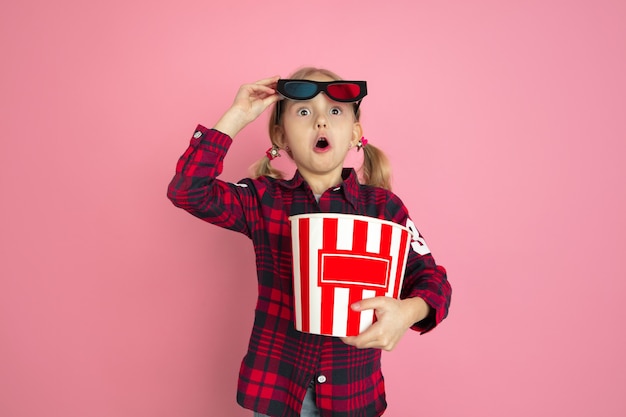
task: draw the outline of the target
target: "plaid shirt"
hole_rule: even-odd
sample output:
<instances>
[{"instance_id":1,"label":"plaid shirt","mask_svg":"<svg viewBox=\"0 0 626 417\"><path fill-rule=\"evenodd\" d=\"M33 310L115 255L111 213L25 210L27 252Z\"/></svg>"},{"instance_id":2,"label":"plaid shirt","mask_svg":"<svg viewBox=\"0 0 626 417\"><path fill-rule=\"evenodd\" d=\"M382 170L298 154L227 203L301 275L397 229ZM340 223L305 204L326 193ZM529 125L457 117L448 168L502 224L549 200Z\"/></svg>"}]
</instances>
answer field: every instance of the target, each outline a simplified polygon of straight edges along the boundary
<instances>
[{"instance_id":1,"label":"plaid shirt","mask_svg":"<svg viewBox=\"0 0 626 417\"><path fill-rule=\"evenodd\" d=\"M240 369L237 402L244 407L271 416L298 417L308 385L315 380L316 401L322 417L379 417L386 407L383 377L381 373L381 351L377 349L360 349L344 344L339 338L303 333L294 329L293 318L292 260L289 215L317 212L331 212L363 215L389 220L405 225L409 219L407 210L397 196L384 189L359 184L354 169L343 169L343 183L326 191L317 203L311 190L298 172L291 180L278 180L266 177L243 180L235 184L216 180L222 170L224 157L232 142L231 138L223 133L198 126L188 148L178 162L175 175L168 188L168 196L175 205L206 221L244 234L252 240L256 255L258 294L254 324L248 350ZM444 268L437 266L430 253L421 255L410 249L401 298L420 296L431 306L431 315L413 326L414 330L427 332L447 316L451 293Z\"/></svg>"}]
</instances>

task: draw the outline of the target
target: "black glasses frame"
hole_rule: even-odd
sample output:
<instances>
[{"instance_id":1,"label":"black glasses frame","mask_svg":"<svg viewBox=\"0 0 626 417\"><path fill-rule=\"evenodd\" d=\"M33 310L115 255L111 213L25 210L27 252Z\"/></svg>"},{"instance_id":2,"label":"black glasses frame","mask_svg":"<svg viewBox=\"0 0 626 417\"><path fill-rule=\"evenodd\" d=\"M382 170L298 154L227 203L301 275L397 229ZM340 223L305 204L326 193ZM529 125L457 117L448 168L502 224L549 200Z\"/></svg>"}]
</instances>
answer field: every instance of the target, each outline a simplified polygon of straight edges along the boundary
<instances>
[{"instance_id":1,"label":"black glasses frame","mask_svg":"<svg viewBox=\"0 0 626 417\"><path fill-rule=\"evenodd\" d=\"M277 91L284 97L293 100L307 100L311 99L321 92L324 92L330 98L335 101L342 102L355 102L360 100L367 95L367 88L366 81L355 81L339 80L324 82L308 80L284 79L280 79L277 83ZM358 96L347 99L336 97L329 91L328 87L334 85L339 85L342 84L353 84L358 86L360 90ZM286 88L287 83L301 83L314 85L316 88L312 94L305 96L296 96L288 92Z\"/></svg>"},{"instance_id":2,"label":"black glasses frame","mask_svg":"<svg viewBox=\"0 0 626 417\"><path fill-rule=\"evenodd\" d=\"M355 102L354 112L356 114L363 98L367 95L367 86L366 81L360 81L338 80L325 82L308 80L294 79L279 79L277 83L276 90L277 92L287 99L298 101L310 100L321 92L323 92L331 99L338 102ZM338 98L330 94L327 87L338 84L354 84L360 87L359 94L353 98L346 99L344 98ZM295 82L313 84L316 88L312 94L304 96L296 96L287 92L285 87L288 82ZM282 110L282 99L276 103L275 125L279 123Z\"/></svg>"}]
</instances>

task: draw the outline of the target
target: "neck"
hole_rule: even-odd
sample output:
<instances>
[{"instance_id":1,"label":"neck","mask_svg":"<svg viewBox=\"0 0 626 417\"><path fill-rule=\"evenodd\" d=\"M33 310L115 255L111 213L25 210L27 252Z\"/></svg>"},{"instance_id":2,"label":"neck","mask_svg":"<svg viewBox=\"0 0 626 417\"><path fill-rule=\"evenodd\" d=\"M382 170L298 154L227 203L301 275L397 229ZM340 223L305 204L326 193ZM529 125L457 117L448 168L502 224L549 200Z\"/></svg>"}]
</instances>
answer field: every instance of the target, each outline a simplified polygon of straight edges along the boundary
<instances>
[{"instance_id":1,"label":"neck","mask_svg":"<svg viewBox=\"0 0 626 417\"><path fill-rule=\"evenodd\" d=\"M309 186L314 194L322 194L328 189L336 186L342 182L342 175L341 177L342 170L324 175L322 176L318 175L307 172L300 172L302 176Z\"/></svg>"}]
</instances>

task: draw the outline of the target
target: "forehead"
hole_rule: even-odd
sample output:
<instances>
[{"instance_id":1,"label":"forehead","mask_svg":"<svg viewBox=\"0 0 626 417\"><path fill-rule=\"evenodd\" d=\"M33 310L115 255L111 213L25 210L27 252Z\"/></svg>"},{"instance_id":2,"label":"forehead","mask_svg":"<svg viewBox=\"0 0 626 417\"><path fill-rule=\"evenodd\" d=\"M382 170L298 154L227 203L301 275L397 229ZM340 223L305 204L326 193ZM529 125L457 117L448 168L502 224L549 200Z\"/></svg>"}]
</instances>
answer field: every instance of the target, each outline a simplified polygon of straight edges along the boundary
<instances>
[{"instance_id":1,"label":"forehead","mask_svg":"<svg viewBox=\"0 0 626 417\"><path fill-rule=\"evenodd\" d=\"M288 99L284 100L284 105L287 110L295 106L309 105L313 103L320 103L329 104L333 106L337 106L349 108L355 103L343 103L334 100L330 98L323 92L322 92L309 100L290 100ZM337 81L335 78L319 72L317 72L305 76L301 79L312 81Z\"/></svg>"},{"instance_id":2,"label":"forehead","mask_svg":"<svg viewBox=\"0 0 626 417\"><path fill-rule=\"evenodd\" d=\"M285 99L283 102L286 109L289 109L295 107L320 105L324 106L328 106L346 108L350 108L354 103L341 102L335 101L330 98L323 92L308 100L295 100ZM325 81L323 80L314 80L317 81Z\"/></svg>"},{"instance_id":3,"label":"forehead","mask_svg":"<svg viewBox=\"0 0 626 417\"><path fill-rule=\"evenodd\" d=\"M336 80L327 75L320 73L314 73L302 78L307 80L324 82L329 81L334 81Z\"/></svg>"},{"instance_id":4,"label":"forehead","mask_svg":"<svg viewBox=\"0 0 626 417\"><path fill-rule=\"evenodd\" d=\"M310 103L314 101L318 101L322 100L323 102L330 103L337 106L343 106L348 107L352 105L352 103L347 103L337 102L329 98L326 94L322 92L309 100L292 100L288 99L284 100L286 106L289 107L295 106L299 104L301 105L306 103ZM323 82L332 81L336 81L336 79L322 73L314 73L301 78L306 80Z\"/></svg>"}]
</instances>

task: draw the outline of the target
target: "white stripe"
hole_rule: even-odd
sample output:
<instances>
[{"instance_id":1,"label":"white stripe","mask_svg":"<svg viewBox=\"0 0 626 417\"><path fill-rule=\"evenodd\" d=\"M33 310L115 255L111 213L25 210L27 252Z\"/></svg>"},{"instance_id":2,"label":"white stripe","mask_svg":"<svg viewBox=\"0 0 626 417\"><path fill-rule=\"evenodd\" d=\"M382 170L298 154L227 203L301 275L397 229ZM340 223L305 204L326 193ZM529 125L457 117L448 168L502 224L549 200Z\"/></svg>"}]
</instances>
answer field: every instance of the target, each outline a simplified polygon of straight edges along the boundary
<instances>
[{"instance_id":1,"label":"white stripe","mask_svg":"<svg viewBox=\"0 0 626 417\"><path fill-rule=\"evenodd\" d=\"M408 253L410 248L411 234L405 231L402 233L402 237L401 241L404 240L406 244L404 252L397 255L402 258L402 263L398 266L402 272L401 279L399 287L399 292L401 292L402 287L407 264L408 260ZM396 298L399 298L400 293L396 294Z\"/></svg>"},{"instance_id":2,"label":"white stripe","mask_svg":"<svg viewBox=\"0 0 626 417\"><path fill-rule=\"evenodd\" d=\"M302 319L301 290L300 279L301 281L300 266L300 257L297 252L300 250L298 243L292 244L293 256L293 263L294 285L293 292L294 290L294 303L295 325L297 330L302 330ZM300 242L299 235L299 220L292 222L292 242Z\"/></svg>"},{"instance_id":3,"label":"white stripe","mask_svg":"<svg viewBox=\"0 0 626 417\"><path fill-rule=\"evenodd\" d=\"M347 333L347 326L349 306L349 298L350 290L347 288L336 288L334 291L335 300L334 305L334 312L332 334L338 336L345 336Z\"/></svg>"},{"instance_id":4,"label":"white stripe","mask_svg":"<svg viewBox=\"0 0 626 417\"><path fill-rule=\"evenodd\" d=\"M394 297L394 294L393 294L395 286L398 267L398 257L397 255L399 251L402 235L402 230L398 228L393 228L392 233L390 245L390 252L392 256L390 271L389 284L388 289L385 295L389 297Z\"/></svg>"},{"instance_id":5,"label":"white stripe","mask_svg":"<svg viewBox=\"0 0 626 417\"><path fill-rule=\"evenodd\" d=\"M312 300L321 300L321 289L318 285L318 253L323 245L323 218L311 218L309 234L310 238L309 245L309 262L310 266L309 271L309 285L310 325L310 332L318 335L321 331L321 302L312 302Z\"/></svg>"},{"instance_id":6,"label":"white stripe","mask_svg":"<svg viewBox=\"0 0 626 417\"><path fill-rule=\"evenodd\" d=\"M382 226L380 223L368 222L367 232L366 251L372 253L380 253L381 235Z\"/></svg>"},{"instance_id":7,"label":"white stripe","mask_svg":"<svg viewBox=\"0 0 626 417\"><path fill-rule=\"evenodd\" d=\"M351 250L353 246L354 222L352 219L342 218L338 218L337 237L337 249L342 250Z\"/></svg>"},{"instance_id":8,"label":"white stripe","mask_svg":"<svg viewBox=\"0 0 626 417\"><path fill-rule=\"evenodd\" d=\"M359 334L365 330L373 324L374 312L373 308L368 310L361 311L360 324L360 329ZM362 295L362 299L372 298L376 296L375 291L371 290L363 290Z\"/></svg>"}]
</instances>

